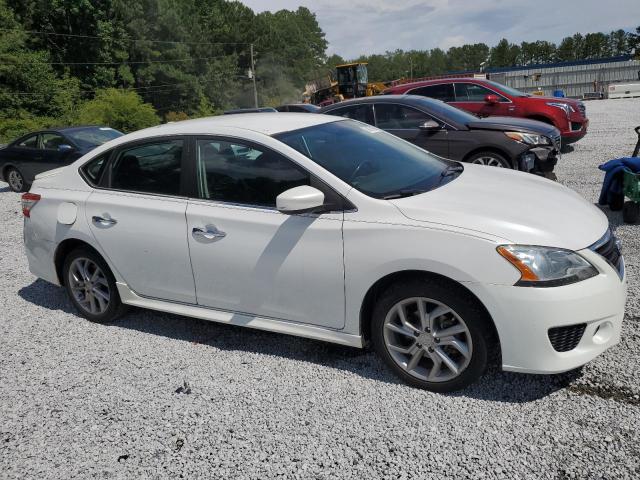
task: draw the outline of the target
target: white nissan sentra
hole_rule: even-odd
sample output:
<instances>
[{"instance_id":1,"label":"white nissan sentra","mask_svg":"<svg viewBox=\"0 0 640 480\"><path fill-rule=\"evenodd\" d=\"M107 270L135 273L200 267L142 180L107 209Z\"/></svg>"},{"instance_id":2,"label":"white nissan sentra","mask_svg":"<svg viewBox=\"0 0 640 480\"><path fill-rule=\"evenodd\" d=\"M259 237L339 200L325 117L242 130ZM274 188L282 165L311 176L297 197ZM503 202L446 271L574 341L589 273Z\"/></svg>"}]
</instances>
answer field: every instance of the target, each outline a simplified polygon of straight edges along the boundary
<instances>
[{"instance_id":1,"label":"white nissan sentra","mask_svg":"<svg viewBox=\"0 0 640 480\"><path fill-rule=\"evenodd\" d=\"M545 179L508 170L458 163L438 158L413 145L363 123L332 116L260 113L191 120L147 129L110 141L67 167L40 175L23 199L24 239L31 273L64 288L81 316L96 322L111 322L129 305L359 347L370 343L394 372L411 385L442 392L461 388L480 378L490 358L499 358L504 370L534 373L562 372L579 367L619 341L626 291L623 257L604 214L573 191Z\"/></svg>"}]
</instances>

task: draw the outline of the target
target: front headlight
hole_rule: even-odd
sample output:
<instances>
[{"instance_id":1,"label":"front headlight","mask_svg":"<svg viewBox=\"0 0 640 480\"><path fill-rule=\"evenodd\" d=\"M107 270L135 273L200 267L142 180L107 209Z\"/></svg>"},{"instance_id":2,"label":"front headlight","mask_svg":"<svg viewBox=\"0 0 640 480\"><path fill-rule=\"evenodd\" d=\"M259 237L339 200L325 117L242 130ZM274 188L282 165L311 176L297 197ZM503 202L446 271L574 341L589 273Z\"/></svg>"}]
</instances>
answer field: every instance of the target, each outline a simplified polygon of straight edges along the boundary
<instances>
[{"instance_id":1,"label":"front headlight","mask_svg":"<svg viewBox=\"0 0 640 480\"><path fill-rule=\"evenodd\" d=\"M565 103L559 102L547 102L546 104L550 106L562 109L569 118L571 112L575 112L575 111L571 105Z\"/></svg>"},{"instance_id":2,"label":"front headlight","mask_svg":"<svg viewBox=\"0 0 640 480\"><path fill-rule=\"evenodd\" d=\"M506 136L513 140L529 145L551 145L552 143L551 139L543 135L533 134L518 132L504 132Z\"/></svg>"},{"instance_id":3,"label":"front headlight","mask_svg":"<svg viewBox=\"0 0 640 480\"><path fill-rule=\"evenodd\" d=\"M521 279L514 285L521 286L550 287L571 284L590 278L598 274L598 270L582 256L575 252L559 248L519 245L502 245L497 248L498 253L516 268L521 273Z\"/></svg>"}]
</instances>

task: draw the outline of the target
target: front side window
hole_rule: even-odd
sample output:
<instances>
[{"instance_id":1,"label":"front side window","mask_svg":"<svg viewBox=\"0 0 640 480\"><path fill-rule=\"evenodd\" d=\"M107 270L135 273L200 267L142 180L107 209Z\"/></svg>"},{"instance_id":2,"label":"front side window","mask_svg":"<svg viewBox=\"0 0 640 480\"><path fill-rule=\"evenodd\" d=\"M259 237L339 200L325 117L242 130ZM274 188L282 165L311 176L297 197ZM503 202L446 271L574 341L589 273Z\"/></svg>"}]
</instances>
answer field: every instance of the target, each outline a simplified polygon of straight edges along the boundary
<instances>
[{"instance_id":1,"label":"front side window","mask_svg":"<svg viewBox=\"0 0 640 480\"><path fill-rule=\"evenodd\" d=\"M29 148L38 148L38 135L36 134L26 138L25 140L21 141L18 145L18 147Z\"/></svg>"},{"instance_id":2,"label":"front side window","mask_svg":"<svg viewBox=\"0 0 640 480\"><path fill-rule=\"evenodd\" d=\"M373 125L374 125L374 120L371 105L367 104L363 105L355 105L347 107L339 108L325 113L330 115L339 116L356 120Z\"/></svg>"},{"instance_id":3,"label":"front side window","mask_svg":"<svg viewBox=\"0 0 640 480\"><path fill-rule=\"evenodd\" d=\"M391 134L379 129L349 120L343 120L318 125L276 135L277 139L300 152L351 186L366 194L375 198L396 198L426 192L453 180L461 170L461 166L453 162L441 159Z\"/></svg>"},{"instance_id":4,"label":"front side window","mask_svg":"<svg viewBox=\"0 0 640 480\"><path fill-rule=\"evenodd\" d=\"M496 95L496 93L486 88L476 84L466 83L456 83L455 85L456 101L463 102L484 102L487 95ZM501 101L505 101L504 97L499 96Z\"/></svg>"},{"instance_id":5,"label":"front side window","mask_svg":"<svg viewBox=\"0 0 640 480\"><path fill-rule=\"evenodd\" d=\"M416 109L396 104L375 104L375 110L376 122L378 127L386 130L401 129L416 129L426 121L430 119L428 115Z\"/></svg>"},{"instance_id":6,"label":"front side window","mask_svg":"<svg viewBox=\"0 0 640 480\"><path fill-rule=\"evenodd\" d=\"M270 150L217 139L202 139L197 141L197 173L199 198L253 206L276 207L276 196L291 188L310 184L310 175L300 167L282 156Z\"/></svg>"},{"instance_id":7,"label":"front side window","mask_svg":"<svg viewBox=\"0 0 640 480\"><path fill-rule=\"evenodd\" d=\"M128 148L120 151L111 168L111 188L144 193L153 193L178 196L180 192L180 187L183 145L183 140L164 140Z\"/></svg>"},{"instance_id":8,"label":"front side window","mask_svg":"<svg viewBox=\"0 0 640 480\"><path fill-rule=\"evenodd\" d=\"M423 87L416 88L407 92L409 94L418 95L432 98L440 100L444 102L450 102L455 100L453 84L439 84L437 85L431 85Z\"/></svg>"},{"instance_id":9,"label":"front side window","mask_svg":"<svg viewBox=\"0 0 640 480\"><path fill-rule=\"evenodd\" d=\"M55 133L43 133L42 136L42 148L49 150L57 150L60 145L67 143L64 138L60 135Z\"/></svg>"}]
</instances>

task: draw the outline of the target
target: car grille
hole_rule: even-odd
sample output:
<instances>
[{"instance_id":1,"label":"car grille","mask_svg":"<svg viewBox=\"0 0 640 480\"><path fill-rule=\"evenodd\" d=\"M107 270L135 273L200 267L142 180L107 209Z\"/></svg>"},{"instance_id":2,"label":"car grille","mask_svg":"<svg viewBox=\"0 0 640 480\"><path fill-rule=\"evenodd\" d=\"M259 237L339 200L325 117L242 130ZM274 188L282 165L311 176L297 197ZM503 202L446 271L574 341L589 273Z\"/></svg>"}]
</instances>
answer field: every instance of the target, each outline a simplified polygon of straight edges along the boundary
<instances>
[{"instance_id":1,"label":"car grille","mask_svg":"<svg viewBox=\"0 0 640 480\"><path fill-rule=\"evenodd\" d=\"M614 268L622 279L623 276L623 261L619 243L616 237L612 233L610 229L608 229L604 236L589 248L594 251L606 259Z\"/></svg>"},{"instance_id":2,"label":"car grille","mask_svg":"<svg viewBox=\"0 0 640 480\"><path fill-rule=\"evenodd\" d=\"M586 328L586 323L585 323L561 327L557 327L549 329L548 334L549 339L554 349L559 352L566 352L574 349L580 341Z\"/></svg>"}]
</instances>

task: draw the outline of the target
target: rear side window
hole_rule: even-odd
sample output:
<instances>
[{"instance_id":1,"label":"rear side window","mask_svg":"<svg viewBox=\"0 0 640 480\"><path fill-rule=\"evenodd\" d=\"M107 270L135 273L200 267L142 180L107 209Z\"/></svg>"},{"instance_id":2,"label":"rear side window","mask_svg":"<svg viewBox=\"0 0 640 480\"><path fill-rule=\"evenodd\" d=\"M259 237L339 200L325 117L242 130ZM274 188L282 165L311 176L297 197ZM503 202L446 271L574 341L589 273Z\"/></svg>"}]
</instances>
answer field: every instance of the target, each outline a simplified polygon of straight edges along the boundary
<instances>
[{"instance_id":1,"label":"rear side window","mask_svg":"<svg viewBox=\"0 0 640 480\"><path fill-rule=\"evenodd\" d=\"M277 195L291 188L310 184L310 174L286 158L270 150L216 139L198 140L197 147L197 174L199 198L253 206L275 207Z\"/></svg>"},{"instance_id":2,"label":"rear side window","mask_svg":"<svg viewBox=\"0 0 640 480\"><path fill-rule=\"evenodd\" d=\"M356 120L373 125L374 125L374 120L371 105L357 105L340 108L327 112L326 113L330 115L339 116Z\"/></svg>"},{"instance_id":3,"label":"rear side window","mask_svg":"<svg viewBox=\"0 0 640 480\"><path fill-rule=\"evenodd\" d=\"M453 84L439 84L437 85L431 85L423 87L416 88L407 92L409 94L418 95L432 98L440 100L446 102L451 102L455 100L454 93L454 89Z\"/></svg>"},{"instance_id":4,"label":"rear side window","mask_svg":"<svg viewBox=\"0 0 640 480\"><path fill-rule=\"evenodd\" d=\"M121 150L112 164L110 186L114 189L131 191L143 193L152 193L179 196L180 191L183 145L183 140L166 140L141 145Z\"/></svg>"},{"instance_id":5,"label":"rear side window","mask_svg":"<svg viewBox=\"0 0 640 480\"><path fill-rule=\"evenodd\" d=\"M375 104L375 110L377 127L385 130L402 129L416 129L426 121L430 119L428 115L414 108L396 104Z\"/></svg>"},{"instance_id":6,"label":"rear side window","mask_svg":"<svg viewBox=\"0 0 640 480\"><path fill-rule=\"evenodd\" d=\"M109 155L108 153L99 156L86 164L80 169L86 178L93 185L97 185L99 182L107 160Z\"/></svg>"},{"instance_id":7,"label":"rear side window","mask_svg":"<svg viewBox=\"0 0 640 480\"><path fill-rule=\"evenodd\" d=\"M38 148L38 135L36 134L29 137L28 137L16 145L19 147L30 148Z\"/></svg>"}]
</instances>

